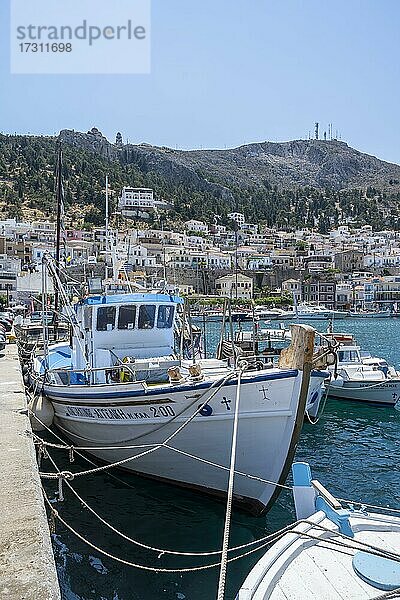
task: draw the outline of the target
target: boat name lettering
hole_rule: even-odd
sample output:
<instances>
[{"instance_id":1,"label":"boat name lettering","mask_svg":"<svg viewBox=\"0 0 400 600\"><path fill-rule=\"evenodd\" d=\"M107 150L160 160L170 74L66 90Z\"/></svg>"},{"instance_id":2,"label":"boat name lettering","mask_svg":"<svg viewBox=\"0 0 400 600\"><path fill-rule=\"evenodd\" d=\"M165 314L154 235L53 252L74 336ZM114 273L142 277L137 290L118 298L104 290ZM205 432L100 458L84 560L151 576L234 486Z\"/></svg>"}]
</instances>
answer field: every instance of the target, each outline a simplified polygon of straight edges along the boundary
<instances>
[{"instance_id":1,"label":"boat name lettering","mask_svg":"<svg viewBox=\"0 0 400 600\"><path fill-rule=\"evenodd\" d=\"M172 407L168 406L161 406L157 407L153 406L150 406L150 411L152 412L152 416L157 418L160 417L166 417L170 416L175 417L176 415Z\"/></svg>"},{"instance_id":2,"label":"boat name lettering","mask_svg":"<svg viewBox=\"0 0 400 600\"><path fill-rule=\"evenodd\" d=\"M121 409L115 408L97 408L75 407L69 407L66 412L66 416L84 417L91 419L118 420L131 420L148 419L152 417L147 413L142 411L138 412L125 412Z\"/></svg>"},{"instance_id":3,"label":"boat name lettering","mask_svg":"<svg viewBox=\"0 0 400 600\"><path fill-rule=\"evenodd\" d=\"M391 384L383 383L376 386L380 388L380 389L385 388L390 388L395 389L398 387L397 384ZM371 387L371 384L365 383L361 383L360 387L364 388L369 387L367 388Z\"/></svg>"}]
</instances>

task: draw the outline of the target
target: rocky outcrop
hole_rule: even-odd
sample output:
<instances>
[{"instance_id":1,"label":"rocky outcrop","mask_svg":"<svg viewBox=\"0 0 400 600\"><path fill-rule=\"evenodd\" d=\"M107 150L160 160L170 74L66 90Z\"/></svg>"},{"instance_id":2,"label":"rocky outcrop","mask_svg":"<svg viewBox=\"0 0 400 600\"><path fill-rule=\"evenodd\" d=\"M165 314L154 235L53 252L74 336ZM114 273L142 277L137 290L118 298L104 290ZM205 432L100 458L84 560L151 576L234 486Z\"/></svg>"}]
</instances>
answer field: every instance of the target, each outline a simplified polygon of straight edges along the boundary
<instances>
[{"instance_id":1,"label":"rocky outcrop","mask_svg":"<svg viewBox=\"0 0 400 600\"><path fill-rule=\"evenodd\" d=\"M298 140L280 143L270 142L255 143L231 149L221 150L200 150L186 151L143 144L133 144L119 145L112 144L94 127L87 133L81 133L69 130L61 130L60 137L65 143L92 151L111 160L119 160L123 165L136 164L145 173L152 172L157 173L175 184L180 182L193 185L196 189L212 191L224 198L231 197L230 187L269 184L285 189L309 186L317 188L350 189L370 186L385 190L400 191L400 166L382 161L375 157L358 151L341 141L309 140Z\"/></svg>"}]
</instances>

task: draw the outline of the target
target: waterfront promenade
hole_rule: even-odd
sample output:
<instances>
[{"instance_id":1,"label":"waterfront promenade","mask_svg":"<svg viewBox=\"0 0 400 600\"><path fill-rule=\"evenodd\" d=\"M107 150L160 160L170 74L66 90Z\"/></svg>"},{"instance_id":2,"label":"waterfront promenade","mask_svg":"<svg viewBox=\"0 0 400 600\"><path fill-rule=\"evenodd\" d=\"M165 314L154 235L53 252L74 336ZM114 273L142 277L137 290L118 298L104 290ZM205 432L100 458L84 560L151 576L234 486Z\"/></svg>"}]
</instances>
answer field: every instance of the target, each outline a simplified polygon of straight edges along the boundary
<instances>
[{"instance_id":1,"label":"waterfront promenade","mask_svg":"<svg viewBox=\"0 0 400 600\"><path fill-rule=\"evenodd\" d=\"M1 425L0 448L0 598L10 600L60 600L60 594L46 515L42 496L34 446L31 438L26 435L26 431L31 429L28 417L20 412L27 405L16 345L9 344L0 355L0 421Z\"/></svg>"}]
</instances>

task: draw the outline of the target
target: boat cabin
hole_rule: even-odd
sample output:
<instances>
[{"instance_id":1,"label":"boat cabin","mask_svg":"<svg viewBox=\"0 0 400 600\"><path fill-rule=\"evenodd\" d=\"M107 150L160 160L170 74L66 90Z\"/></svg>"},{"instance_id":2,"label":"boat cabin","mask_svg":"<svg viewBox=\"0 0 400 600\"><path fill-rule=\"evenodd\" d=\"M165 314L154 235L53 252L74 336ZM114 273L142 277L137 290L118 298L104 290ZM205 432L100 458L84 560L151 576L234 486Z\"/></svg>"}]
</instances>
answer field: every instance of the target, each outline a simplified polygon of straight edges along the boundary
<instances>
[{"instance_id":1,"label":"boat cabin","mask_svg":"<svg viewBox=\"0 0 400 600\"><path fill-rule=\"evenodd\" d=\"M80 329L80 335L74 334L72 346L72 369L83 369L88 366L92 369L105 369L124 363L140 361L163 357L175 358L174 343L174 328L177 306L183 302L181 298L164 294L139 293L107 296L89 296L76 305L76 316Z\"/></svg>"}]
</instances>

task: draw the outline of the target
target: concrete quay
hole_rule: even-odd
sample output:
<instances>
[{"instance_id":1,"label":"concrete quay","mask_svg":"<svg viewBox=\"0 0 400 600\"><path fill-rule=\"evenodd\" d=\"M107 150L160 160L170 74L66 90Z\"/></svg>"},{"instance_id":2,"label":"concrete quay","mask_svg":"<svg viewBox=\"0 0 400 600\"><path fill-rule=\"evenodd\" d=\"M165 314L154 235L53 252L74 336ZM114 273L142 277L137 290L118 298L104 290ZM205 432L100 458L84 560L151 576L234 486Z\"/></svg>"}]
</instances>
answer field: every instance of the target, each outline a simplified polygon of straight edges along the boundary
<instances>
[{"instance_id":1,"label":"concrete quay","mask_svg":"<svg viewBox=\"0 0 400 600\"><path fill-rule=\"evenodd\" d=\"M57 600L61 598L45 509L41 489L33 440L24 433L31 430L29 418L19 412L27 407L27 403L16 345L9 344L0 355L0 422L1 426L0 441L0 598L10 600Z\"/></svg>"}]
</instances>

